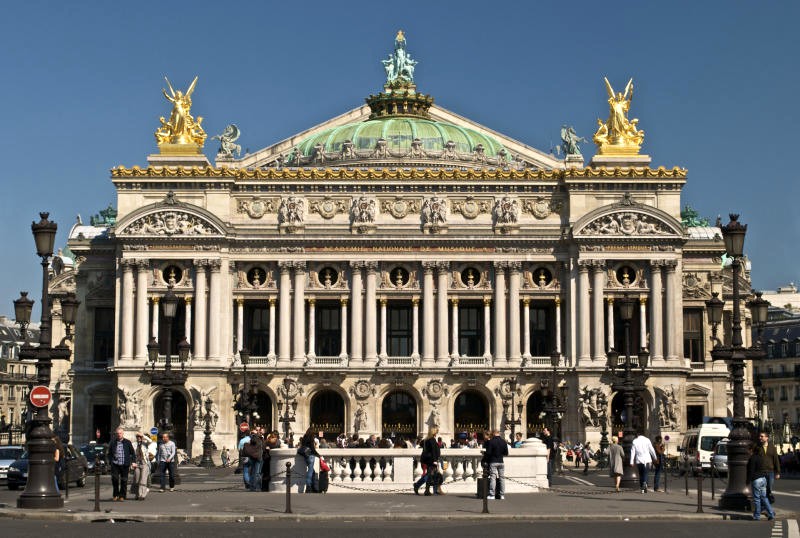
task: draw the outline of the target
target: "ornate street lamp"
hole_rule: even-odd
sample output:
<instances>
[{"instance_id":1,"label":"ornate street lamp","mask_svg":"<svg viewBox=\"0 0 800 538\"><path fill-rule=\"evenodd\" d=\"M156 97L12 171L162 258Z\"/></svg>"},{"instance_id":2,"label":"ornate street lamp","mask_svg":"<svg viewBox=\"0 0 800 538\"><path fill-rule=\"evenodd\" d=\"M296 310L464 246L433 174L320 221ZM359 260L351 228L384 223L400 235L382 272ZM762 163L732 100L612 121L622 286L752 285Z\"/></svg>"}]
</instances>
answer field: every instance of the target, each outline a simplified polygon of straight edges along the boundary
<instances>
[{"instance_id":1,"label":"ornate street lamp","mask_svg":"<svg viewBox=\"0 0 800 538\"><path fill-rule=\"evenodd\" d=\"M27 326L30 320L33 301L27 298L27 293L21 293L21 297L14 302L15 314L25 336L25 344L20 351L20 359L36 359L37 375L37 384L49 387L51 374L52 360L69 360L72 351L66 345L53 348L51 338L51 324L52 316L48 292L49 277L48 272L49 261L52 256L58 224L48 220L49 213L41 212L39 223L33 222L31 228L34 237L37 253L41 259L42 271L42 291L39 347L28 346L27 337ZM47 406L35 408L26 427L29 462L28 478L25 489L18 499L17 504L18 508L50 509L63 507L63 499L55 486L54 479L55 470L53 434L50 427L51 421ZM75 301L75 310L80 302ZM71 320L74 324L74 309Z\"/></svg>"},{"instance_id":2,"label":"ornate street lamp","mask_svg":"<svg viewBox=\"0 0 800 538\"><path fill-rule=\"evenodd\" d=\"M560 360L560 353L554 351L550 356L550 360L552 369L550 385L545 403L545 410L546 424L551 433L551 437L561 440L561 418L565 410L566 394L566 385L562 385L558 383L558 368Z\"/></svg>"},{"instance_id":3,"label":"ornate street lamp","mask_svg":"<svg viewBox=\"0 0 800 538\"><path fill-rule=\"evenodd\" d=\"M643 348L637 353L638 365L640 372L635 372L632 363L630 344L630 324L633 317L635 306L637 301L633 298L626 295L615 303L619 305L620 317L624 324L624 335L625 355L624 370L618 374L619 360L619 353L612 349L607 352L607 366L612 378L612 389L623 394L625 410L625 419L622 444L624 450L623 473L620 486L633 488L638 487L638 472L636 467L630 464L630 460L633 440L636 434L633 418L634 412L634 400L636 393L644 389L644 383L648 376L646 370L649 356L649 352Z\"/></svg>"},{"instance_id":4,"label":"ornate street lamp","mask_svg":"<svg viewBox=\"0 0 800 538\"><path fill-rule=\"evenodd\" d=\"M716 328L722 318L722 301L714 302L715 297L706 302L708 310L709 319L716 342L711 352L712 360L725 360L731 373L733 389L733 429L729 435L728 452L729 477L727 487L720 499L719 506L725 509L746 510L749 505L748 497L750 490L746 480L746 467L752 442L745 414L744 381L744 361L764 359L765 354L760 342L755 346L748 348L743 347L740 307L739 277L741 270L741 261L747 226L738 222L739 214L730 214L730 222L721 228L727 254L732 260L732 295L733 305L730 346L724 346L716 337ZM766 313L769 303L765 300L766 306L757 303L754 309L754 320L766 321Z\"/></svg>"},{"instance_id":5,"label":"ornate street lamp","mask_svg":"<svg viewBox=\"0 0 800 538\"><path fill-rule=\"evenodd\" d=\"M298 404L297 400L286 401L278 399L277 406L279 414L279 421L283 424L284 434L284 439L288 440L290 430L289 425L296 421L296 411ZM285 407L285 415L283 412Z\"/></svg>"},{"instance_id":6,"label":"ornate street lamp","mask_svg":"<svg viewBox=\"0 0 800 538\"><path fill-rule=\"evenodd\" d=\"M211 427L212 417L211 413L212 409L212 400L208 396L204 403L205 410L206 412L204 417L205 427L203 445L203 454L199 466L206 468L213 468L215 465L212 458L213 442L211 438Z\"/></svg>"}]
</instances>

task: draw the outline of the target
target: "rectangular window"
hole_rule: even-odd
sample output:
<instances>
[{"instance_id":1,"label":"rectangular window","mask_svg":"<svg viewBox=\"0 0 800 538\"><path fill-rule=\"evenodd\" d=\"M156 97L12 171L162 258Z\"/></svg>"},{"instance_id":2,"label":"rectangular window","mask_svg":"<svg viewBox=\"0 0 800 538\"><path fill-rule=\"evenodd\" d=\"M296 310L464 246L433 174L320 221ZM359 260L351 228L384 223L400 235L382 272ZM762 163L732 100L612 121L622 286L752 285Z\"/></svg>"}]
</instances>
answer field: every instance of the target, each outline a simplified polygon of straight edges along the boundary
<instances>
[{"instance_id":1,"label":"rectangular window","mask_svg":"<svg viewBox=\"0 0 800 538\"><path fill-rule=\"evenodd\" d=\"M477 302L463 302L459 305L458 312L458 325L459 335L458 339L459 343L458 347L459 355L469 357L478 357L482 356L484 352L483 345L483 307L481 303Z\"/></svg>"},{"instance_id":2,"label":"rectangular window","mask_svg":"<svg viewBox=\"0 0 800 538\"><path fill-rule=\"evenodd\" d=\"M260 302L251 304L246 302L244 316L246 331L244 338L244 345L249 351L252 356L261 357L267 356L269 352L269 306L263 303Z\"/></svg>"},{"instance_id":3,"label":"rectangular window","mask_svg":"<svg viewBox=\"0 0 800 538\"><path fill-rule=\"evenodd\" d=\"M703 346L704 338L703 315L703 310L699 308L688 308L683 310L684 338L684 357L689 359L693 362L703 362L704 358L704 350Z\"/></svg>"},{"instance_id":4,"label":"rectangular window","mask_svg":"<svg viewBox=\"0 0 800 538\"><path fill-rule=\"evenodd\" d=\"M94 330L93 353L93 365L97 368L105 368L113 360L114 352L114 309L106 307L96 307L94 310Z\"/></svg>"},{"instance_id":5,"label":"rectangular window","mask_svg":"<svg viewBox=\"0 0 800 538\"><path fill-rule=\"evenodd\" d=\"M387 330L388 348L387 352L389 356L400 357L407 357L411 355L412 349L412 331L413 327L412 320L413 313L411 305L408 303L391 301L387 306Z\"/></svg>"},{"instance_id":6,"label":"rectangular window","mask_svg":"<svg viewBox=\"0 0 800 538\"><path fill-rule=\"evenodd\" d=\"M787 388L785 386L781 386L780 389L780 400L784 401L788 400Z\"/></svg>"},{"instance_id":7,"label":"rectangular window","mask_svg":"<svg viewBox=\"0 0 800 538\"><path fill-rule=\"evenodd\" d=\"M541 357L550 355L555 350L554 341L554 325L553 320L554 314L552 306L544 303L532 303L530 307L530 351L531 355Z\"/></svg>"},{"instance_id":8,"label":"rectangular window","mask_svg":"<svg viewBox=\"0 0 800 538\"><path fill-rule=\"evenodd\" d=\"M341 311L340 304L332 301L320 301L315 308L315 322L316 326L315 343L315 353L319 356L338 356L341 352Z\"/></svg>"}]
</instances>

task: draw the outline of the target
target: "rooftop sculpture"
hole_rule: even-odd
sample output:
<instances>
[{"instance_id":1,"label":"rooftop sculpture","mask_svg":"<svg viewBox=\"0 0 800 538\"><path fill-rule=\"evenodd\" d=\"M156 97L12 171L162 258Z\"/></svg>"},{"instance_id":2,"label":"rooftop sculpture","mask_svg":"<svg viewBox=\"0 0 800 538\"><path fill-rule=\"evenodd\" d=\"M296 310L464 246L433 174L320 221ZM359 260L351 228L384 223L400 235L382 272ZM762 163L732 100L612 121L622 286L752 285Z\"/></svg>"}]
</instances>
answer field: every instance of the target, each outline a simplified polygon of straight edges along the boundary
<instances>
[{"instance_id":1,"label":"rooftop sculpture","mask_svg":"<svg viewBox=\"0 0 800 538\"><path fill-rule=\"evenodd\" d=\"M637 129L638 119L628 120L628 114L633 94L633 83L631 78L627 84L624 92L615 92L608 79L604 77L607 91L609 97L608 101L610 109L608 120L604 123L598 118L598 129L592 138L598 147L598 154L623 155L637 155L644 138L644 131Z\"/></svg>"},{"instance_id":2,"label":"rooftop sculpture","mask_svg":"<svg viewBox=\"0 0 800 538\"><path fill-rule=\"evenodd\" d=\"M169 120L165 120L162 116L160 120L161 126L156 130L155 135L157 142L162 153L181 153L188 152L199 153L204 144L207 135L201 126L202 118L198 116L197 121L193 118L190 112L192 104L191 96L195 88L198 77L195 77L186 92L175 91L167 78L165 77L170 94L166 90L162 90L166 99L173 104Z\"/></svg>"},{"instance_id":3,"label":"rooftop sculpture","mask_svg":"<svg viewBox=\"0 0 800 538\"><path fill-rule=\"evenodd\" d=\"M394 51L387 60L382 60L386 72L387 80L387 84L391 84L397 80L412 83L414 82L414 71L415 67L418 62L412 59L406 50L406 41L402 30L399 30L395 39L395 47Z\"/></svg>"}]
</instances>

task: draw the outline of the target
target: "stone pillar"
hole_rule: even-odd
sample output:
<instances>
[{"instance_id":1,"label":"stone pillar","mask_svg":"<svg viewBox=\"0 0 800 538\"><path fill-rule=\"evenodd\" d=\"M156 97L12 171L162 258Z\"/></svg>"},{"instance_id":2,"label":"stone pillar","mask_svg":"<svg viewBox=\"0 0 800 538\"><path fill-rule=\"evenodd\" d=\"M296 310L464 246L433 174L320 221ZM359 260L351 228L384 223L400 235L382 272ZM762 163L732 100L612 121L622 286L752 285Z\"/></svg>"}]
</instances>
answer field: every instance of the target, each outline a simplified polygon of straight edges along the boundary
<instances>
[{"instance_id":1,"label":"stone pillar","mask_svg":"<svg viewBox=\"0 0 800 538\"><path fill-rule=\"evenodd\" d=\"M353 359L363 359L363 334L362 336L363 318L362 310L363 302L362 291L363 287L362 280L362 270L364 266L364 262L355 261L350 262L351 272L351 298L352 306L351 327L351 350L350 357Z\"/></svg>"},{"instance_id":2,"label":"stone pillar","mask_svg":"<svg viewBox=\"0 0 800 538\"><path fill-rule=\"evenodd\" d=\"M453 297L451 300L452 315L451 340L451 358L458 359L460 355L459 352L459 333L458 310L459 301L457 297Z\"/></svg>"},{"instance_id":3,"label":"stone pillar","mask_svg":"<svg viewBox=\"0 0 800 538\"><path fill-rule=\"evenodd\" d=\"M644 348L648 347L647 338L646 313L647 303L647 297L640 297L640 347Z\"/></svg>"},{"instance_id":4,"label":"stone pillar","mask_svg":"<svg viewBox=\"0 0 800 538\"><path fill-rule=\"evenodd\" d=\"M306 270L306 262L302 261L296 261L292 263L294 271L293 319L293 333L294 349L292 357L293 360L305 360L305 292Z\"/></svg>"},{"instance_id":5,"label":"stone pillar","mask_svg":"<svg viewBox=\"0 0 800 538\"><path fill-rule=\"evenodd\" d=\"M578 347L577 366L586 365L591 360L590 339L591 324L590 323L590 300L589 277L588 273L591 261L585 260L578 260Z\"/></svg>"},{"instance_id":6,"label":"stone pillar","mask_svg":"<svg viewBox=\"0 0 800 538\"><path fill-rule=\"evenodd\" d=\"M509 343L509 360L520 362L521 358L520 347L520 308L521 262L513 261L508 263L509 273L508 314L509 327L508 331Z\"/></svg>"},{"instance_id":7,"label":"stone pillar","mask_svg":"<svg viewBox=\"0 0 800 538\"><path fill-rule=\"evenodd\" d=\"M340 297L340 304L341 310L340 335L341 339L340 344L340 353L339 357L344 360L348 358L347 346L348 322L348 298L344 297Z\"/></svg>"},{"instance_id":8,"label":"stone pillar","mask_svg":"<svg viewBox=\"0 0 800 538\"><path fill-rule=\"evenodd\" d=\"M123 268L123 287L122 314L122 332L120 360L124 361L133 359L134 315L134 280L133 269L135 265L135 260L124 259L120 261Z\"/></svg>"},{"instance_id":9,"label":"stone pillar","mask_svg":"<svg viewBox=\"0 0 800 538\"><path fill-rule=\"evenodd\" d=\"M449 282L448 278L449 268L449 262L437 262L437 274L438 278L437 293L438 308L437 309L437 360L443 364L448 364L449 360L448 323L448 299L447 295Z\"/></svg>"},{"instance_id":10,"label":"stone pillar","mask_svg":"<svg viewBox=\"0 0 800 538\"><path fill-rule=\"evenodd\" d=\"M665 306L664 311L665 315L663 320L666 339L665 359L668 361L674 361L678 359L675 334L677 327L674 305L677 299L676 278L676 262L673 260L668 260L665 265L666 272L665 293Z\"/></svg>"},{"instance_id":11,"label":"stone pillar","mask_svg":"<svg viewBox=\"0 0 800 538\"><path fill-rule=\"evenodd\" d=\"M371 360L373 361L377 359L377 310L376 291L378 263L374 261L365 262L366 272L365 315L365 324L364 328L365 332L365 360Z\"/></svg>"},{"instance_id":12,"label":"stone pillar","mask_svg":"<svg viewBox=\"0 0 800 538\"><path fill-rule=\"evenodd\" d=\"M273 297L269 297L269 343L268 360L273 361L276 357L276 307L276 299Z\"/></svg>"},{"instance_id":13,"label":"stone pillar","mask_svg":"<svg viewBox=\"0 0 800 538\"><path fill-rule=\"evenodd\" d=\"M206 291L206 284L208 260L195 260L195 328L194 332L195 336L193 344L193 355L195 359L207 359L207 319L208 313Z\"/></svg>"},{"instance_id":14,"label":"stone pillar","mask_svg":"<svg viewBox=\"0 0 800 538\"><path fill-rule=\"evenodd\" d=\"M614 321L614 298L610 296L607 300L607 308L608 330L607 340L608 340L607 348L610 349L615 348L614 335L615 330ZM624 353L624 350L621 351Z\"/></svg>"},{"instance_id":15,"label":"stone pillar","mask_svg":"<svg viewBox=\"0 0 800 538\"><path fill-rule=\"evenodd\" d=\"M495 351L494 356L495 360L506 360L506 312L505 279L505 270L507 266L507 262L502 262L496 261L494 265L495 272L494 295L495 314L494 319L494 331Z\"/></svg>"},{"instance_id":16,"label":"stone pillar","mask_svg":"<svg viewBox=\"0 0 800 538\"><path fill-rule=\"evenodd\" d=\"M662 261L655 260L651 260L650 265L651 280L650 301L650 351L652 362L664 360L663 349L663 335L662 330L663 326L662 271Z\"/></svg>"},{"instance_id":17,"label":"stone pillar","mask_svg":"<svg viewBox=\"0 0 800 538\"><path fill-rule=\"evenodd\" d=\"M387 356L387 325L388 321L387 316L387 306L388 300L384 297L380 297L380 344L379 357L384 360Z\"/></svg>"},{"instance_id":18,"label":"stone pillar","mask_svg":"<svg viewBox=\"0 0 800 538\"><path fill-rule=\"evenodd\" d=\"M423 362L429 366L433 365L435 361L435 341L434 337L435 333L434 328L435 319L434 300L434 278L433 273L435 266L435 262L422 262L423 272L424 270L423 285L423 335L424 339L423 344Z\"/></svg>"},{"instance_id":19,"label":"stone pillar","mask_svg":"<svg viewBox=\"0 0 800 538\"><path fill-rule=\"evenodd\" d=\"M561 317L561 300L559 296L554 299L555 307L555 338L555 346L554 351L560 354L562 350L561 349L562 322Z\"/></svg>"},{"instance_id":20,"label":"stone pillar","mask_svg":"<svg viewBox=\"0 0 800 538\"><path fill-rule=\"evenodd\" d=\"M185 319L184 332L187 342L191 344L193 340L191 328L192 328L192 298L193 297L189 296L184 297L185 314Z\"/></svg>"},{"instance_id":21,"label":"stone pillar","mask_svg":"<svg viewBox=\"0 0 800 538\"><path fill-rule=\"evenodd\" d=\"M150 337L153 338L158 338L159 324L159 296L152 296L151 332Z\"/></svg>"},{"instance_id":22,"label":"stone pillar","mask_svg":"<svg viewBox=\"0 0 800 538\"><path fill-rule=\"evenodd\" d=\"M217 360L221 358L221 351L220 347L222 330L222 311L221 297L222 285L221 264L221 260L211 260L209 264L210 268L209 298L208 345L208 360Z\"/></svg>"},{"instance_id":23,"label":"stone pillar","mask_svg":"<svg viewBox=\"0 0 800 538\"><path fill-rule=\"evenodd\" d=\"M419 350L419 297L412 297L412 352L411 357L414 362L418 361L420 357Z\"/></svg>"},{"instance_id":24,"label":"stone pillar","mask_svg":"<svg viewBox=\"0 0 800 538\"><path fill-rule=\"evenodd\" d=\"M531 358L530 347L531 342L530 339L530 298L526 296L522 299L523 307L523 351L523 365L527 365Z\"/></svg>"},{"instance_id":25,"label":"stone pillar","mask_svg":"<svg viewBox=\"0 0 800 538\"><path fill-rule=\"evenodd\" d=\"M675 341L675 355L681 366L690 366L689 362L685 362L683 343L683 333L684 329L683 322L683 278L682 261L680 258L673 261L674 265L674 271L673 275L674 285L674 290L672 307L674 312L674 319L672 335ZM744 332L747 342L745 345L752 345L751 337L753 332L748 329ZM748 375L753 373L753 368L748 369ZM748 383L752 383L752 379L748 378Z\"/></svg>"},{"instance_id":26,"label":"stone pillar","mask_svg":"<svg viewBox=\"0 0 800 538\"><path fill-rule=\"evenodd\" d=\"M278 355L278 361L286 365L291 359L291 274L292 262L288 261L283 261L278 263L280 271L279 294L279 327L280 333L278 341L279 350Z\"/></svg>"},{"instance_id":27,"label":"stone pillar","mask_svg":"<svg viewBox=\"0 0 800 538\"><path fill-rule=\"evenodd\" d=\"M492 300L490 296L484 296L483 299L484 312L483 327L484 351L483 355L485 359L490 360L492 356L491 351L491 302Z\"/></svg>"},{"instance_id":28,"label":"stone pillar","mask_svg":"<svg viewBox=\"0 0 800 538\"><path fill-rule=\"evenodd\" d=\"M307 358L312 360L316 357L315 348L315 337L316 333L315 318L315 297L310 297L307 299L308 303L308 347Z\"/></svg>"},{"instance_id":29,"label":"stone pillar","mask_svg":"<svg viewBox=\"0 0 800 538\"><path fill-rule=\"evenodd\" d=\"M146 260L137 260L136 265L137 269L136 282L136 303L135 310L136 322L135 357L136 360L146 361L148 357L147 350L148 336L149 314L147 290L147 280L149 272L149 262Z\"/></svg>"},{"instance_id":30,"label":"stone pillar","mask_svg":"<svg viewBox=\"0 0 800 538\"><path fill-rule=\"evenodd\" d=\"M244 298L236 298L237 332L237 348L236 353L242 349L245 349L244 332Z\"/></svg>"},{"instance_id":31,"label":"stone pillar","mask_svg":"<svg viewBox=\"0 0 800 538\"><path fill-rule=\"evenodd\" d=\"M593 361L605 362L605 327L603 303L604 301L604 291L606 279L605 266L602 261L597 260L593 266L592 303L592 311Z\"/></svg>"}]
</instances>

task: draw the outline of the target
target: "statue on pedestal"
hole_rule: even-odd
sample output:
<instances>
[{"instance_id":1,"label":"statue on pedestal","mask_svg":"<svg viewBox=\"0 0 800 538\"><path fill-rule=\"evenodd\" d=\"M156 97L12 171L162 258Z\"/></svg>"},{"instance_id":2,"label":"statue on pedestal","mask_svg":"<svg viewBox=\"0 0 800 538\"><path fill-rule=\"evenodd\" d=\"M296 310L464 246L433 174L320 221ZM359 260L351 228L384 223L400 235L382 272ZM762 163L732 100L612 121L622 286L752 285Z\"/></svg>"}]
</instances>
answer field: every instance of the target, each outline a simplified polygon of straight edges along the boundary
<instances>
[{"instance_id":1,"label":"statue on pedestal","mask_svg":"<svg viewBox=\"0 0 800 538\"><path fill-rule=\"evenodd\" d=\"M609 97L608 101L610 109L608 120L604 123L598 119L598 128L593 138L598 147L600 154L608 154L631 155L637 154L643 141L645 132L637 129L638 119L628 120L628 114L633 94L633 84L631 78L627 84L624 92L615 92L608 79L604 78Z\"/></svg>"},{"instance_id":2,"label":"statue on pedestal","mask_svg":"<svg viewBox=\"0 0 800 538\"><path fill-rule=\"evenodd\" d=\"M161 126L156 130L155 135L159 146L166 144L189 145L194 144L202 148L207 135L201 126L202 118L198 116L197 121L193 118L190 112L192 104L191 95L195 88L198 77L193 80L186 92L175 91L168 79L165 77L170 93L168 94L166 90L162 90L165 98L173 104L173 108L169 120L165 120L163 116L160 120Z\"/></svg>"}]
</instances>

